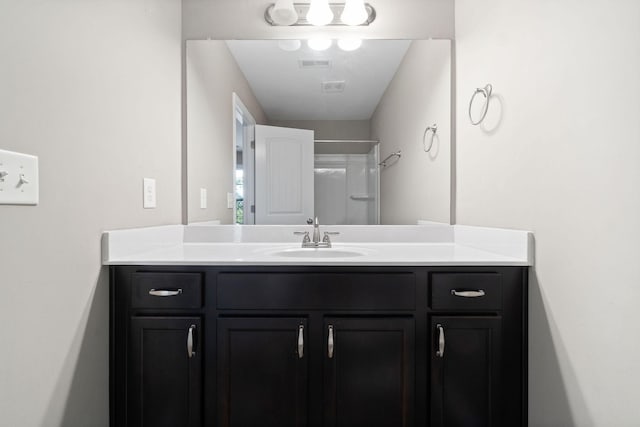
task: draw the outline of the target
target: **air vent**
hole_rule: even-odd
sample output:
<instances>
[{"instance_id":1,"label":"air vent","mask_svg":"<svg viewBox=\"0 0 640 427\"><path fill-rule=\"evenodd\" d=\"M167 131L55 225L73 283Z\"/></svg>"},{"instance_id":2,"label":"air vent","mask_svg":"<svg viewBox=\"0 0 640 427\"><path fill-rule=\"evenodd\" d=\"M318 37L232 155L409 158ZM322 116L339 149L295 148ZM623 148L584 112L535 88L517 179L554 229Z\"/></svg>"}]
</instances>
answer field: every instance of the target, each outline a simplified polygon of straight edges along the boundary
<instances>
[{"instance_id":1,"label":"air vent","mask_svg":"<svg viewBox=\"0 0 640 427\"><path fill-rule=\"evenodd\" d=\"M306 60L299 60L299 64L300 68L306 69L323 68L330 68L331 64L331 60L321 59L310 59Z\"/></svg>"},{"instance_id":2,"label":"air vent","mask_svg":"<svg viewBox=\"0 0 640 427\"><path fill-rule=\"evenodd\" d=\"M344 91L346 83L343 79L342 81L326 81L322 82L322 92L327 93L339 93Z\"/></svg>"}]
</instances>

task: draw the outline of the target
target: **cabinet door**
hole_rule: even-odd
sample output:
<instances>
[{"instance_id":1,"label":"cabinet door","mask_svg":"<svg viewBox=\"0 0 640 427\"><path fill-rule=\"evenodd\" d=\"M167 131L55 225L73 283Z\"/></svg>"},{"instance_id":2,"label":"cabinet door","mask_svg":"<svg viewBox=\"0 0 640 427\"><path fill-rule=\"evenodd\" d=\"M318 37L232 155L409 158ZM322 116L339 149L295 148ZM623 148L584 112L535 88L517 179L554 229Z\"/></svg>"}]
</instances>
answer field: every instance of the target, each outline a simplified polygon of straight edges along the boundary
<instances>
[{"instance_id":1,"label":"cabinet door","mask_svg":"<svg viewBox=\"0 0 640 427\"><path fill-rule=\"evenodd\" d=\"M308 349L307 321L303 318L218 318L218 417L220 426L249 427L253 426L268 427L299 427L307 425L307 389Z\"/></svg>"},{"instance_id":2,"label":"cabinet door","mask_svg":"<svg viewBox=\"0 0 640 427\"><path fill-rule=\"evenodd\" d=\"M501 317L482 317L462 316L450 317L434 316L431 321L432 338L431 343L431 427L496 427L504 425L500 415L500 395Z\"/></svg>"},{"instance_id":3,"label":"cabinet door","mask_svg":"<svg viewBox=\"0 0 640 427\"><path fill-rule=\"evenodd\" d=\"M414 411L415 343L414 320L405 318L326 318L324 324L324 341L325 409L324 426L338 426L397 427L413 425Z\"/></svg>"},{"instance_id":4,"label":"cabinet door","mask_svg":"<svg viewBox=\"0 0 640 427\"><path fill-rule=\"evenodd\" d=\"M193 427L201 427L201 354L199 346L201 333L201 322L199 318L142 317L134 317L131 321L128 392L128 427L174 427L178 426Z\"/></svg>"}]
</instances>

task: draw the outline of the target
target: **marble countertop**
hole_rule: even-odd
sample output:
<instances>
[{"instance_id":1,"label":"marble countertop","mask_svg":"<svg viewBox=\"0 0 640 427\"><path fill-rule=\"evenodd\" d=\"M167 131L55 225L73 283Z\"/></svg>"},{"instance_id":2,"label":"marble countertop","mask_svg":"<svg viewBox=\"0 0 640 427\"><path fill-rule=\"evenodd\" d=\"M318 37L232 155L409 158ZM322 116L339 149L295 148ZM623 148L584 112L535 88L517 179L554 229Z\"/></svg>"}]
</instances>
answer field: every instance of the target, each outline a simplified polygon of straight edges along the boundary
<instances>
[{"instance_id":1,"label":"marble countertop","mask_svg":"<svg viewBox=\"0 0 640 427\"><path fill-rule=\"evenodd\" d=\"M180 225L110 231L103 233L103 265L139 265L260 266L289 265L362 266L533 266L533 235L526 231L442 224L437 224L409 226L322 226L321 231L339 231L340 236L332 236L333 248L302 249L299 236L293 236L293 231L308 231L309 227L280 226Z\"/></svg>"}]
</instances>

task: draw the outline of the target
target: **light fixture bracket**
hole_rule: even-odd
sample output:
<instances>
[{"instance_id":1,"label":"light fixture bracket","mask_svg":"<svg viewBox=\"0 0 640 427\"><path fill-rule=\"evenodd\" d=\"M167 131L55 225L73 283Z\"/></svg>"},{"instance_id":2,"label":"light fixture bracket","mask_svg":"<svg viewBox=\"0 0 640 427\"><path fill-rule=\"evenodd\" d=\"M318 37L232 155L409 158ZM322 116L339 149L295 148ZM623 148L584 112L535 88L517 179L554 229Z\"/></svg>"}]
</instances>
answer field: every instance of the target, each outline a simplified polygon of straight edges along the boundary
<instances>
[{"instance_id":1,"label":"light fixture bracket","mask_svg":"<svg viewBox=\"0 0 640 427\"><path fill-rule=\"evenodd\" d=\"M310 3L294 3L294 7L299 17L298 21L290 26L313 26L305 18L310 7ZM340 16L345 4L343 3L328 3L334 15L334 19L326 26L349 26L340 20ZM368 26L376 19L376 10L368 3L364 4L368 14L367 20L358 26ZM265 21L272 26L280 26L273 21L270 13L276 4L272 2L267 8L264 15Z\"/></svg>"}]
</instances>

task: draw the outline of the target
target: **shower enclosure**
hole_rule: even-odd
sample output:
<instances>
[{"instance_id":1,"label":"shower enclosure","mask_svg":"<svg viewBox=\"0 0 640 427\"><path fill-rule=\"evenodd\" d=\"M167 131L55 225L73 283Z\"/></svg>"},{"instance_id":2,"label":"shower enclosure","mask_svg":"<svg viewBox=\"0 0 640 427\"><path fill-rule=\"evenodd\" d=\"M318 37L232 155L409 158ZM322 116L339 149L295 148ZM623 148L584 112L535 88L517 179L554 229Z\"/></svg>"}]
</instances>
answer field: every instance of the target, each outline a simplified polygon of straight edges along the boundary
<instances>
[{"instance_id":1,"label":"shower enclosure","mask_svg":"<svg viewBox=\"0 0 640 427\"><path fill-rule=\"evenodd\" d=\"M374 141L342 141L338 144L332 140L327 142L316 141L316 153L314 157L314 201L315 213L320 219L323 224L364 224L379 224L379 189L378 144Z\"/></svg>"}]
</instances>

